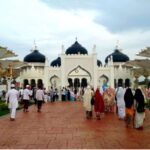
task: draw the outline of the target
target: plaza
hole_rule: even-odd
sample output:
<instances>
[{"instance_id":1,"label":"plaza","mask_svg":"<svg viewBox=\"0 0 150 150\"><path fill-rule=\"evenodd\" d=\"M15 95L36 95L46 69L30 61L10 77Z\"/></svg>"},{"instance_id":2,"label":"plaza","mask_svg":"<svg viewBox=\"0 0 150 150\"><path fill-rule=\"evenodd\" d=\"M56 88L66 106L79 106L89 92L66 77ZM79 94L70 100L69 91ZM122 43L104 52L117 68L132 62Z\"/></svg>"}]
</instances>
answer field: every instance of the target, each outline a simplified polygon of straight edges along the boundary
<instances>
[{"instance_id":1,"label":"plaza","mask_svg":"<svg viewBox=\"0 0 150 150\"><path fill-rule=\"evenodd\" d=\"M81 149L95 149L112 148L116 149L122 148L131 149L143 149L150 148L149 137L150 139L150 111L146 109L146 118L144 124L144 130L142 131L131 128L125 128L125 121L120 121L115 113L106 113L101 120L96 120L94 115L92 120L88 120L85 118L85 114L82 103L81 101L77 101L73 102L65 102L45 103L41 113L37 113L36 106L32 105L29 109L29 113L24 113L21 109L17 113L16 121L12 122L9 121L9 115L0 118L0 138L1 136L0 145L0 149L19 149L17 148L26 149L55 149L74 149L72 148Z\"/></svg>"}]
</instances>

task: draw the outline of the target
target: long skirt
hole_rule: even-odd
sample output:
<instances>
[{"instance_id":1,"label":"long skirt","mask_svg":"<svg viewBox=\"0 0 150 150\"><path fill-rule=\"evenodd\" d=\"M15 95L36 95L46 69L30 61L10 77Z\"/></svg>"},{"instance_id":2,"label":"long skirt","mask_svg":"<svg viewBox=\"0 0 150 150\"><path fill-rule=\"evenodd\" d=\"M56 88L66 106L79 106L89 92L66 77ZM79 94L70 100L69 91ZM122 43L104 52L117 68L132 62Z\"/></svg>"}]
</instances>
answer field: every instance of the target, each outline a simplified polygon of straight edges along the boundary
<instances>
[{"instance_id":1,"label":"long skirt","mask_svg":"<svg viewBox=\"0 0 150 150\"><path fill-rule=\"evenodd\" d=\"M138 128L143 126L143 124L145 116L145 112L139 113L136 111L135 116L135 128Z\"/></svg>"},{"instance_id":2,"label":"long skirt","mask_svg":"<svg viewBox=\"0 0 150 150\"><path fill-rule=\"evenodd\" d=\"M131 106L131 108L127 108L125 109L126 115L125 122L126 120L126 125L127 127L131 125L133 126L133 118L134 114L134 110Z\"/></svg>"},{"instance_id":3,"label":"long skirt","mask_svg":"<svg viewBox=\"0 0 150 150\"><path fill-rule=\"evenodd\" d=\"M125 107L123 106L118 106L118 115L119 119L124 119L125 115Z\"/></svg>"}]
</instances>

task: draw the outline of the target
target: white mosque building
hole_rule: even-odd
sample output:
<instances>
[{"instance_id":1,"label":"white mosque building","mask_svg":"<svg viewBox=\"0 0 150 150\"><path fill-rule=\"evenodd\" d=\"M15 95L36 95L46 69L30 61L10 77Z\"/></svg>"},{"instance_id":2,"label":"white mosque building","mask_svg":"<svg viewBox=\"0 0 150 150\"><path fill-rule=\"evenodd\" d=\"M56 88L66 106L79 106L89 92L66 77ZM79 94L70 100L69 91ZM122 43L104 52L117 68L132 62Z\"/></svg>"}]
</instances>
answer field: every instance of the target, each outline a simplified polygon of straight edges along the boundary
<instances>
[{"instance_id":1,"label":"white mosque building","mask_svg":"<svg viewBox=\"0 0 150 150\"><path fill-rule=\"evenodd\" d=\"M109 86L113 87L113 88L117 86L118 82L122 82L123 85L132 84L133 80L132 72L130 67L125 66L125 62L129 60L129 57L121 52L117 47L113 53L107 56L105 60L105 65L102 65L101 61L97 57L96 46L94 46L91 55L76 39L75 43L65 50L63 46L61 53L58 58L50 62L48 60L45 56L38 51L36 47L31 53L24 57L24 62L28 62L21 68L20 77L20 82L23 87L29 83L32 87L36 87L40 84L44 86L46 89L50 89L50 87L61 89L63 87L85 87L89 84L95 88L102 86L104 82L107 82Z\"/></svg>"}]
</instances>

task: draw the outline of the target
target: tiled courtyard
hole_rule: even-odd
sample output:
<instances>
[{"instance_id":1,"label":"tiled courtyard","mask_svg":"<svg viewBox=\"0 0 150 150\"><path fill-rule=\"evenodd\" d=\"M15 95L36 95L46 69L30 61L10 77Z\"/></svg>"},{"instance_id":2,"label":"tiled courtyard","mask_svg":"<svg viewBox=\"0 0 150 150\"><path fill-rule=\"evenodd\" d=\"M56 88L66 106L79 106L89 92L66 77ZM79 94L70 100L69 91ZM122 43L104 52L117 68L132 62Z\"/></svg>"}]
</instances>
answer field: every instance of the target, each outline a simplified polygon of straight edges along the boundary
<instances>
[{"instance_id":1,"label":"tiled courtyard","mask_svg":"<svg viewBox=\"0 0 150 150\"><path fill-rule=\"evenodd\" d=\"M146 112L146 119L144 125L144 130L142 131L125 127L124 121L119 121L115 113L106 114L101 120L97 120L94 118L91 120L86 120L85 115L82 104L82 102L63 102L47 103L43 105L42 113L38 113L35 105L30 107L28 113L25 113L21 110L17 112L17 116L16 121L9 121L9 115L0 118L0 148L3 149L7 148L8 149L12 148L15 149L19 148L23 149L27 148L30 149L34 148L35 149L47 149L61 148L65 149L70 148L83 149L89 149L96 148L94 149L111 148L145 148L150 148L150 112L148 109Z\"/></svg>"}]
</instances>

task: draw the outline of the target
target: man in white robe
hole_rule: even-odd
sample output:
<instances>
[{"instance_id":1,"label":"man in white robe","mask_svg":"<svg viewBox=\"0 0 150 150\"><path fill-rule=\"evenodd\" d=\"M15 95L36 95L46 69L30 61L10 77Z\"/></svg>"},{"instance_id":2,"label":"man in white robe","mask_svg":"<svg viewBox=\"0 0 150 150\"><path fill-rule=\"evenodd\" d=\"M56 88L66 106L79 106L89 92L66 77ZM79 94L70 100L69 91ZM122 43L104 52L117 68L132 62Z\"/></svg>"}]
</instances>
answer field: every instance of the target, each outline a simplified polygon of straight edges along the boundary
<instances>
[{"instance_id":1,"label":"man in white robe","mask_svg":"<svg viewBox=\"0 0 150 150\"><path fill-rule=\"evenodd\" d=\"M8 107L10 110L10 121L14 121L16 116L16 110L18 106L19 94L19 90L18 92L15 88L15 85L13 84L12 83L11 88L6 94L6 102L8 103Z\"/></svg>"}]
</instances>

